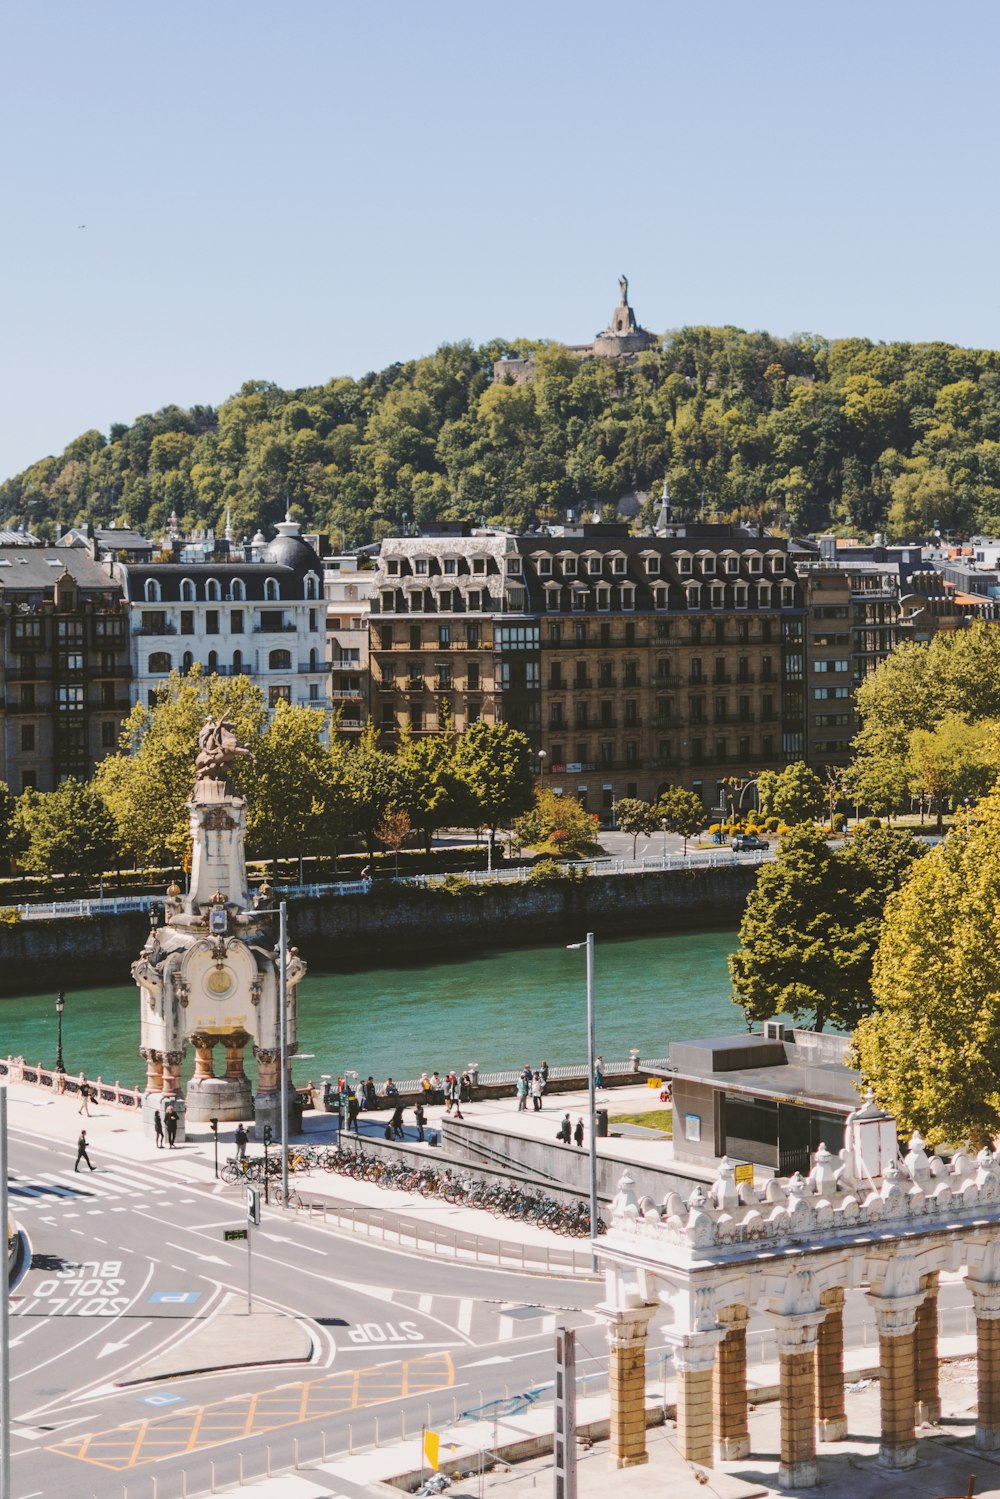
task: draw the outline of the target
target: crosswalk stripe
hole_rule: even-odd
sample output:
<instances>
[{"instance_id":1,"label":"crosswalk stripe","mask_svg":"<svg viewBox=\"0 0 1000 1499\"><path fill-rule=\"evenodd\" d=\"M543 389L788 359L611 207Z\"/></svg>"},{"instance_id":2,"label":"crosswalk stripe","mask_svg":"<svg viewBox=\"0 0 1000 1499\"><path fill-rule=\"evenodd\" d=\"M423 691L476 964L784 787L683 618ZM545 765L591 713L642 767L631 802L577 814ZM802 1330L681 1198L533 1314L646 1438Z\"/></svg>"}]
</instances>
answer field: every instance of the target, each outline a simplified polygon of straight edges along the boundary
<instances>
[{"instance_id":1,"label":"crosswalk stripe","mask_svg":"<svg viewBox=\"0 0 1000 1499\"><path fill-rule=\"evenodd\" d=\"M460 1303L457 1324L458 1331L467 1336L471 1333L472 1316L475 1304L473 1298L463 1298Z\"/></svg>"}]
</instances>

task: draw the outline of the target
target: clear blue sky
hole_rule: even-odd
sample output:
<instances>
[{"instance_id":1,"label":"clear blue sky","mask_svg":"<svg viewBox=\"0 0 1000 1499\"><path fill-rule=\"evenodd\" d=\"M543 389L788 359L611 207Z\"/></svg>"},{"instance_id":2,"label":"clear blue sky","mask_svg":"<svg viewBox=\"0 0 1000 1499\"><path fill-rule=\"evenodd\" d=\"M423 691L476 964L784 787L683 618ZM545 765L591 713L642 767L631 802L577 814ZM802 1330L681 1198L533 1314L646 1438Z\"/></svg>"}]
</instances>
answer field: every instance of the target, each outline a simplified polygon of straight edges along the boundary
<instances>
[{"instance_id":1,"label":"clear blue sky","mask_svg":"<svg viewBox=\"0 0 1000 1499\"><path fill-rule=\"evenodd\" d=\"M171 0L47 0L8 11L3 64L2 399L0 478L63 446L76 435L168 404L219 403L249 377L298 387L427 353L443 341L526 335L582 342L607 323L624 270L641 323L657 331L691 322L1000 347L997 191L1000 6L980 0L949 6L914 0L614 3L610 0L418 0Z\"/></svg>"}]
</instances>

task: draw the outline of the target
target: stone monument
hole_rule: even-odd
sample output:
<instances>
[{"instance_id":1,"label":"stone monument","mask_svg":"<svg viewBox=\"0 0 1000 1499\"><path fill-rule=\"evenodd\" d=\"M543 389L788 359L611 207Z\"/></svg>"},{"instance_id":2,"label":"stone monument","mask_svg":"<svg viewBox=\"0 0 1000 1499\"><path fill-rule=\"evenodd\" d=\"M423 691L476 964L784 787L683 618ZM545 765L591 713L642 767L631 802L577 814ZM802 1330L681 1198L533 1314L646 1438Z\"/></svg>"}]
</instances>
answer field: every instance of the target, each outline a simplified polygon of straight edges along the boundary
<instances>
[{"instance_id":1,"label":"stone monument","mask_svg":"<svg viewBox=\"0 0 1000 1499\"><path fill-rule=\"evenodd\" d=\"M165 1098L181 1097L181 1065L188 1042L195 1050L195 1069L184 1102L189 1121L256 1119L279 1131L280 1111L279 949L275 946L278 927L276 909L266 884L252 897L247 882L245 855L246 803L229 780L228 767L250 753L240 745L229 721L208 719L200 732L195 785L188 805L192 847L190 890L185 896L174 882L167 890L162 925L154 924L132 972L141 994L141 1054L148 1068L143 1114L149 1119ZM287 1044L288 1065L297 1048L296 995L306 967L293 947L286 956ZM256 1097L243 1067L244 1050L251 1043L259 1070ZM302 1116L289 1078L289 1130L297 1131ZM224 1072L217 1076L214 1065L215 1048L225 1053Z\"/></svg>"}]
</instances>

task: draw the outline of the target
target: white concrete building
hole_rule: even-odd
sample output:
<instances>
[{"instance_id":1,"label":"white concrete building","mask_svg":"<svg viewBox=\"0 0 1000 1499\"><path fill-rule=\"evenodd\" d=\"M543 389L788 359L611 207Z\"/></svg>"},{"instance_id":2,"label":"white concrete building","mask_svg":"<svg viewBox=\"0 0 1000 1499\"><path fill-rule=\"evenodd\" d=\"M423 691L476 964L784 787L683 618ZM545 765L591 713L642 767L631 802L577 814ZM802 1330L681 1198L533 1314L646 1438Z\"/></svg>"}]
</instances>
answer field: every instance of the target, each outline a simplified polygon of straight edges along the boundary
<instances>
[{"instance_id":1,"label":"white concrete building","mask_svg":"<svg viewBox=\"0 0 1000 1499\"><path fill-rule=\"evenodd\" d=\"M302 539L298 524L287 519L277 527L278 535L267 545L260 533L248 548L227 547L208 560L122 565L117 569L129 608L133 702L151 703L171 670L188 671L198 661L206 672L226 676L244 675L259 684L271 709L280 701L330 709L329 676L326 653L326 613L323 595L323 566L317 553Z\"/></svg>"},{"instance_id":2,"label":"white concrete building","mask_svg":"<svg viewBox=\"0 0 1000 1499\"><path fill-rule=\"evenodd\" d=\"M340 731L348 733L359 732L369 718L369 625L370 603L376 584L376 572L364 556L353 555L331 555L323 559L326 608L327 658L331 667L333 708L340 711Z\"/></svg>"}]
</instances>

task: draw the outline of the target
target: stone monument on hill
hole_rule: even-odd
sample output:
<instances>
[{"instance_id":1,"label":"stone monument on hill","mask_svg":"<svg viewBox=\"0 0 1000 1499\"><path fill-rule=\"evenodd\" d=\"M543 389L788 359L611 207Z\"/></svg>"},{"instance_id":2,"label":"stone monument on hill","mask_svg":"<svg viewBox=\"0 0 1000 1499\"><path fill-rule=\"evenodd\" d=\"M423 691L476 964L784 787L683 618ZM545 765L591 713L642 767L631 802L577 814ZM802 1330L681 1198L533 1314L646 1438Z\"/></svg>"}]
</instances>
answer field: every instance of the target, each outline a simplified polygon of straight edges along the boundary
<instances>
[{"instance_id":1,"label":"stone monument on hill","mask_svg":"<svg viewBox=\"0 0 1000 1499\"><path fill-rule=\"evenodd\" d=\"M187 1118L196 1121L257 1119L278 1131L280 1118L280 952L276 944L278 917L266 883L254 897L248 889L245 858L246 803L229 780L228 767L250 752L238 745L232 724L210 718L200 731L194 790L188 804L192 846L190 891L184 896L175 883L167 889L162 926L154 925L132 972L141 994L141 1054L148 1068L143 1114L150 1116L166 1097L181 1097L181 1065L188 1042L194 1048L195 1068L185 1099ZM293 947L286 957L287 1065L297 1049L296 994L306 968ZM244 1051L250 1045L259 1070L256 1096L244 1069ZM295 1093L289 1081L289 1128L295 1130L300 1122ZM224 1054L224 1070L217 1076L213 1063L216 1047Z\"/></svg>"}]
</instances>

